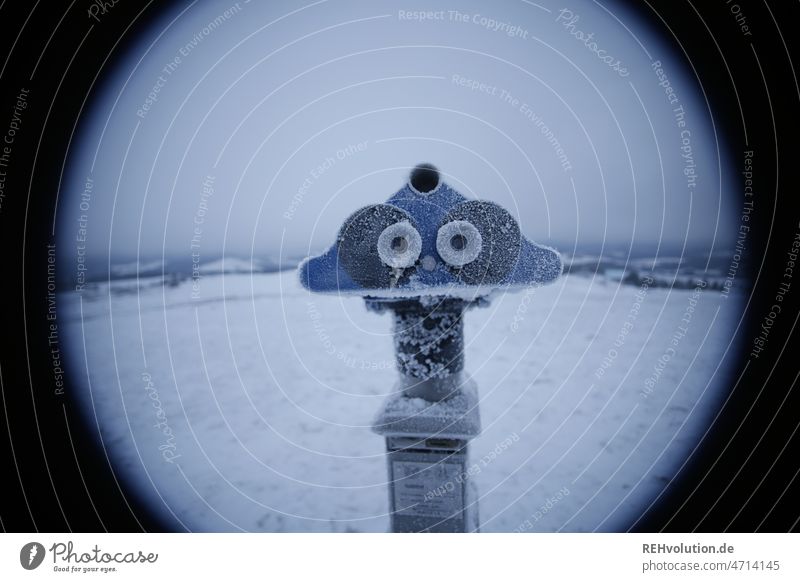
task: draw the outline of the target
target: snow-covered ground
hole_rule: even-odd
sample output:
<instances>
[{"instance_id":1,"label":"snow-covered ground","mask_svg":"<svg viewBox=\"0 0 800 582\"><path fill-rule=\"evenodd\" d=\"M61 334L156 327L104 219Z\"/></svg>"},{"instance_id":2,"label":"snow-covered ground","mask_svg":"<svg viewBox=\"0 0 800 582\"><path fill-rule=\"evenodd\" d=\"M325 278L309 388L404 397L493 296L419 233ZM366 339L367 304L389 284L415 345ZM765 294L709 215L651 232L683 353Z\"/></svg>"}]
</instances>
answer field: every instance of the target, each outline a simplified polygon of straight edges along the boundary
<instances>
[{"instance_id":1,"label":"snow-covered ground","mask_svg":"<svg viewBox=\"0 0 800 582\"><path fill-rule=\"evenodd\" d=\"M172 287L155 278L111 282L82 293L61 293L58 310L72 356L71 368L90 424L98 427L108 454L123 479L179 525L194 531L386 531L389 523L384 440L370 431L371 420L392 388L395 376L389 317L368 313L360 299L310 295L299 286L293 271L274 273L204 275L194 290L191 278ZM725 371L737 353L731 342L740 315L741 297L710 290L648 289L572 273L548 287L496 297L488 308L475 308L466 315L467 369L479 384L483 433L471 444L471 457L476 466L482 531L585 531L626 529L668 484L716 414L729 379Z\"/></svg>"}]
</instances>

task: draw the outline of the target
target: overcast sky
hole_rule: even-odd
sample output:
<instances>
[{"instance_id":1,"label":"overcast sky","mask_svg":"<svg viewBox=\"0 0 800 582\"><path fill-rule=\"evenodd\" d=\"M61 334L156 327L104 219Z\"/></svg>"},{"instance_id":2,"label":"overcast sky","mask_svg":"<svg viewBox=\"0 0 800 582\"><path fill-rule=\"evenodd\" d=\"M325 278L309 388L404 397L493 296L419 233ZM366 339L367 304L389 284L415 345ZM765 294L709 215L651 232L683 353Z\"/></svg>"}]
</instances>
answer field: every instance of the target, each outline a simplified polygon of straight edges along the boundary
<instances>
[{"instance_id":1,"label":"overcast sky","mask_svg":"<svg viewBox=\"0 0 800 582\"><path fill-rule=\"evenodd\" d=\"M438 165L446 181L467 196L495 200L513 212L528 238L564 249L604 242L623 249L662 242L673 247L688 239L690 246L731 245L735 218L729 178L720 183L720 159L708 108L689 68L631 14L611 3L569 2L571 15L554 2L414 2L407 4L331 0L302 7L293 2L198 2L169 13L105 81L75 140L59 208L59 234L73 248L77 219L86 214L88 253L118 257L191 254L193 248L208 257L229 254L265 256L298 255L330 245L343 219L363 205L383 201L403 185L410 167L423 160ZM674 109L681 106L686 113L680 128ZM92 191L80 207L88 177ZM653 68L660 60L666 81ZM415 10L430 12L421 22ZM723 158L722 174L731 172ZM675 94L668 102L667 84Z\"/></svg>"}]
</instances>

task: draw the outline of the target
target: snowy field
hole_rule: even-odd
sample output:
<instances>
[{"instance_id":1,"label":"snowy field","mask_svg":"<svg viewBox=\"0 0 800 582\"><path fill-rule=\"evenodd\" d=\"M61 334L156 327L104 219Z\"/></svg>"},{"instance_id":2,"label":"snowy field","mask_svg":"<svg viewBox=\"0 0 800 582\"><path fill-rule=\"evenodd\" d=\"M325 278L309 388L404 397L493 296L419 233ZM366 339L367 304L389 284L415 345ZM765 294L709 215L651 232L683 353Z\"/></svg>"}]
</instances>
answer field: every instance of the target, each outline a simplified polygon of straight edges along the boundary
<instances>
[{"instance_id":1,"label":"snowy field","mask_svg":"<svg viewBox=\"0 0 800 582\"><path fill-rule=\"evenodd\" d=\"M202 531L386 531L389 524L384 440L370 431L371 420L394 385L395 375L389 317L367 312L361 299L308 295L291 272L205 275L194 290L191 279L169 287L157 277L101 284L94 290L59 295L59 315L72 356L71 367L90 425L98 427L104 446L122 481L134 487L179 529ZM483 433L471 445L471 461L475 463L482 531L613 531L627 529L668 484L714 418L729 380L725 371L736 354L732 340L740 316L741 298L711 290L674 290L631 286L583 275L567 275L548 287L496 297L489 307L472 309L466 315L466 369L479 384Z\"/></svg>"}]
</instances>

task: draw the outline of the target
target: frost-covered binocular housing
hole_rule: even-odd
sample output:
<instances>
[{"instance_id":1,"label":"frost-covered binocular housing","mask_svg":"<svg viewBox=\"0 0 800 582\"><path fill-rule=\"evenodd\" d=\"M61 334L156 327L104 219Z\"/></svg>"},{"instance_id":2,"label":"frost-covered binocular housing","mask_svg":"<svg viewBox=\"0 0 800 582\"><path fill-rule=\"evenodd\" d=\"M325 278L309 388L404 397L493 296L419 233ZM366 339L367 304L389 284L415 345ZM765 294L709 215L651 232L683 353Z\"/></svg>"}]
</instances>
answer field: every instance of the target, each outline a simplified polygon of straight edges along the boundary
<instances>
[{"instance_id":1,"label":"frost-covered binocular housing","mask_svg":"<svg viewBox=\"0 0 800 582\"><path fill-rule=\"evenodd\" d=\"M305 260L298 269L301 282L309 291L363 296L368 307L378 312L393 311L395 319L395 344L403 391L410 396L419 396L435 402L456 395L460 385L458 376L463 367L463 313L465 308L486 303L490 295L499 291L518 289L551 282L561 274L562 262L556 250L535 244L524 237L516 220L509 212L494 202L468 199L443 182L437 169L432 164L420 164L411 171L409 182L385 203L366 206L352 214L344 223L333 246L324 254Z\"/></svg>"},{"instance_id":2,"label":"frost-covered binocular housing","mask_svg":"<svg viewBox=\"0 0 800 582\"><path fill-rule=\"evenodd\" d=\"M473 300L496 291L538 285L555 280L561 273L562 266L559 254L552 249L534 244L521 235L519 224L510 213L496 203L480 200L469 200L443 182L437 169L429 164L419 164L412 172L408 183L385 203L367 206L353 213L340 229L336 242L327 252L304 262L299 268L302 285L314 292L352 294L383 301L424 297L445 296Z\"/></svg>"},{"instance_id":3,"label":"frost-covered binocular housing","mask_svg":"<svg viewBox=\"0 0 800 582\"><path fill-rule=\"evenodd\" d=\"M309 258L299 266L300 281L309 291L362 296L371 311L393 313L395 353L400 379L396 390L390 394L373 424L373 430L386 437L390 486L390 505L393 531L478 531L477 493L473 484L464 479L469 441L481 432L476 383L464 375L463 313L470 306L488 304L489 295L500 291L525 288L554 281L563 271L559 253L525 239L514 216L493 201L469 200L443 182L435 166L422 163L412 170L408 183L383 204L370 205L355 212L344 223L333 246L320 256Z\"/></svg>"}]
</instances>

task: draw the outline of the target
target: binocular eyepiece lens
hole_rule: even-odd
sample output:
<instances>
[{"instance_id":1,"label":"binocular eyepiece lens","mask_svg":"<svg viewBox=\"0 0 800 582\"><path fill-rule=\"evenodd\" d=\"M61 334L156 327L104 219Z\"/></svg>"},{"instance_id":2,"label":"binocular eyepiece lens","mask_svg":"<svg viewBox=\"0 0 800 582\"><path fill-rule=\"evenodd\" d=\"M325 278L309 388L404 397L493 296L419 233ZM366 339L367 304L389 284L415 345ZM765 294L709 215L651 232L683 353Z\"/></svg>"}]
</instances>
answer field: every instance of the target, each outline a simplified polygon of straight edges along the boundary
<instances>
[{"instance_id":1,"label":"binocular eyepiece lens","mask_svg":"<svg viewBox=\"0 0 800 582\"><path fill-rule=\"evenodd\" d=\"M397 283L399 273L392 270L403 269L403 276L409 275L419 256L422 246L420 234L413 225L413 220L409 214L397 207L386 204L377 204L368 206L357 211L346 220L338 235L338 259L346 272L355 282L364 288L373 289L388 289Z\"/></svg>"},{"instance_id":2,"label":"binocular eyepiece lens","mask_svg":"<svg viewBox=\"0 0 800 582\"><path fill-rule=\"evenodd\" d=\"M450 243L452 248L458 251L463 251L467 244L467 240L462 234L457 234L451 238Z\"/></svg>"},{"instance_id":3,"label":"binocular eyepiece lens","mask_svg":"<svg viewBox=\"0 0 800 582\"><path fill-rule=\"evenodd\" d=\"M391 243L391 249L396 252L401 253L405 251L408 247L408 242L406 238L401 236L396 236Z\"/></svg>"},{"instance_id":4,"label":"binocular eyepiece lens","mask_svg":"<svg viewBox=\"0 0 800 582\"><path fill-rule=\"evenodd\" d=\"M420 234L408 221L402 221L386 227L379 236L377 242L377 251L383 263L390 267L403 269L413 266L416 262L421 252L422 242Z\"/></svg>"},{"instance_id":5,"label":"binocular eyepiece lens","mask_svg":"<svg viewBox=\"0 0 800 582\"><path fill-rule=\"evenodd\" d=\"M455 220L443 224L438 230L436 244L438 253L447 264L453 267L461 267L473 261L480 255L483 244L481 234L473 224L465 220Z\"/></svg>"},{"instance_id":6,"label":"binocular eyepiece lens","mask_svg":"<svg viewBox=\"0 0 800 582\"><path fill-rule=\"evenodd\" d=\"M459 204L450 210L440 225L436 243L438 253L449 267L452 274L465 284L474 285L493 285L502 281L513 269L519 256L521 245L521 234L516 220L503 208L492 202L476 200L470 200Z\"/></svg>"}]
</instances>

